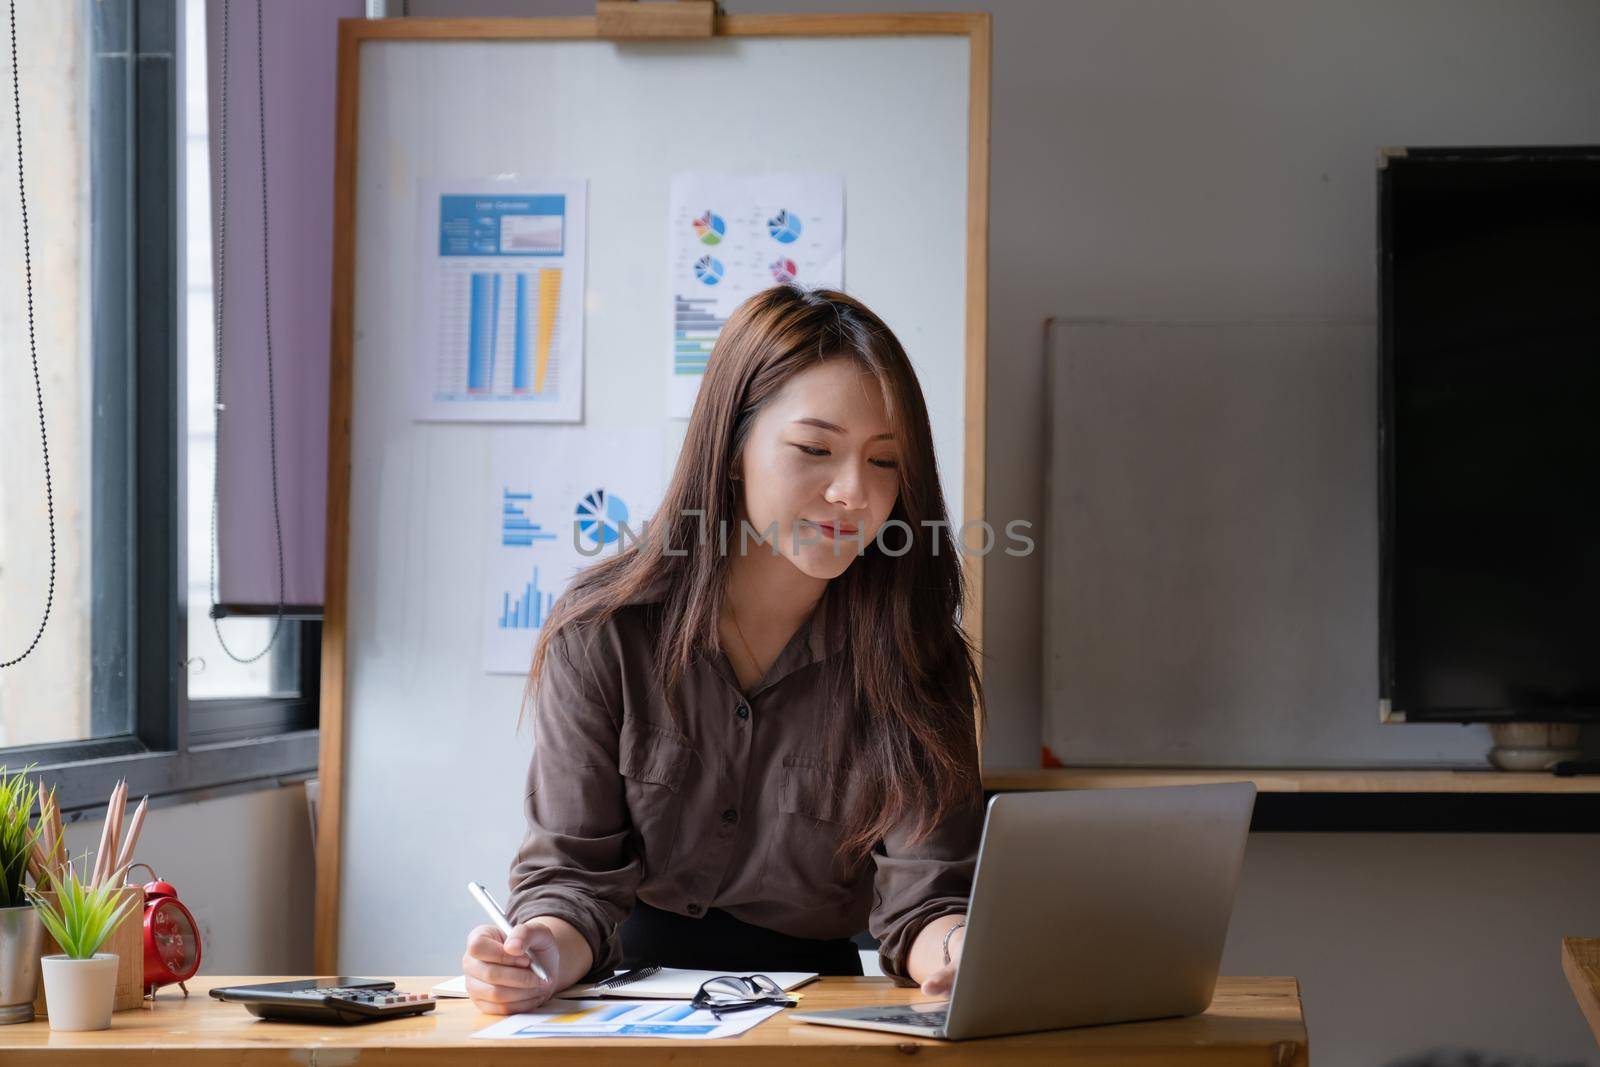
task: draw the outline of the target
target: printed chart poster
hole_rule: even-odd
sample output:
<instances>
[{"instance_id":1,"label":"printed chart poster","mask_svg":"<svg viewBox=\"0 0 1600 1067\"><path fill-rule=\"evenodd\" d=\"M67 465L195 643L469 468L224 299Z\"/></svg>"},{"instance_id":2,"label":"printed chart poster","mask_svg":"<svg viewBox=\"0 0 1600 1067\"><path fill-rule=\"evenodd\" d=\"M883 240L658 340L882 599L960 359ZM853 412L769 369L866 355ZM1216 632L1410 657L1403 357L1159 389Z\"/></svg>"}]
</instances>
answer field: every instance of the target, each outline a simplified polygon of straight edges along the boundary
<instances>
[{"instance_id":1,"label":"printed chart poster","mask_svg":"<svg viewBox=\"0 0 1600 1067\"><path fill-rule=\"evenodd\" d=\"M655 512L661 498L662 436L660 429L604 430L586 427L532 427L494 432L489 485L483 505L493 516L484 573L483 620L484 672L526 674L535 642L556 601L575 574L646 535L645 521Z\"/></svg>"},{"instance_id":2,"label":"printed chart poster","mask_svg":"<svg viewBox=\"0 0 1600 1067\"><path fill-rule=\"evenodd\" d=\"M792 281L810 288L843 288L844 185L842 175L810 174L736 175L686 172L673 178L670 201L669 277L672 288L671 352L668 367L668 415L689 418L713 346L725 322L739 304L759 290Z\"/></svg>"},{"instance_id":3,"label":"printed chart poster","mask_svg":"<svg viewBox=\"0 0 1600 1067\"><path fill-rule=\"evenodd\" d=\"M577 422L582 420L586 183L582 178L518 182L490 181L442 186L426 183L420 193L416 290L415 417L420 420Z\"/></svg>"},{"instance_id":4,"label":"printed chart poster","mask_svg":"<svg viewBox=\"0 0 1600 1067\"><path fill-rule=\"evenodd\" d=\"M471 1035L475 1038L512 1040L550 1037L635 1038L639 1037L702 1040L739 1036L782 1009L776 1006L754 1008L717 1017L711 1011L698 1009L683 1001L556 1000L549 1001L533 1012L514 1015Z\"/></svg>"}]
</instances>

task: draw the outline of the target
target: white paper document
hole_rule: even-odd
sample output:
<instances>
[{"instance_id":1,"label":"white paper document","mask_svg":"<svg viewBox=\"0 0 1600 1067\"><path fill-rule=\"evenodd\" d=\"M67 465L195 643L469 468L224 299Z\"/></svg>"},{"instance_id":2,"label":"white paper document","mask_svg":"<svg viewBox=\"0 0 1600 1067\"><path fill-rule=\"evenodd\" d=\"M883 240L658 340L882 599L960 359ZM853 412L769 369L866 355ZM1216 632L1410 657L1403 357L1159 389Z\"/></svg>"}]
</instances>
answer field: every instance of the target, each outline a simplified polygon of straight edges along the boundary
<instances>
[{"instance_id":1,"label":"white paper document","mask_svg":"<svg viewBox=\"0 0 1600 1067\"><path fill-rule=\"evenodd\" d=\"M671 300L670 352L667 364L668 416L686 419L690 415L713 345L734 308L754 293L790 281L809 287L843 288L844 185L840 174L768 173L763 174L683 173L673 177L670 196L669 241Z\"/></svg>"},{"instance_id":2,"label":"white paper document","mask_svg":"<svg viewBox=\"0 0 1600 1067\"><path fill-rule=\"evenodd\" d=\"M689 1003L676 1001L551 1000L535 1012L513 1015L471 1036L486 1039L522 1039L552 1037L624 1038L628 1037L667 1038L700 1040L731 1037L744 1033L782 1009L774 1005L726 1014L720 1021L709 1011L694 1009Z\"/></svg>"},{"instance_id":3,"label":"white paper document","mask_svg":"<svg viewBox=\"0 0 1600 1067\"><path fill-rule=\"evenodd\" d=\"M574 986L562 992L564 999L611 997L631 999L690 999L705 982L727 972L664 968L652 976L611 989L605 989L592 984ZM790 992L816 979L817 972L764 971L765 975L771 978L783 989ZM431 994L436 997L464 998L468 996L463 974L432 986Z\"/></svg>"},{"instance_id":4,"label":"white paper document","mask_svg":"<svg viewBox=\"0 0 1600 1067\"><path fill-rule=\"evenodd\" d=\"M414 414L420 420L514 421L580 421L583 416L583 324L585 273L586 182L580 178L424 183L419 191L413 368Z\"/></svg>"},{"instance_id":5,"label":"white paper document","mask_svg":"<svg viewBox=\"0 0 1600 1067\"><path fill-rule=\"evenodd\" d=\"M727 975L728 971L663 968L650 976L609 988L599 988L593 984L575 986L562 993L568 999L605 996L632 999L646 998L688 1000L709 980ZM770 978L784 991L791 991L816 979L818 972L762 971L763 975Z\"/></svg>"},{"instance_id":6,"label":"white paper document","mask_svg":"<svg viewBox=\"0 0 1600 1067\"><path fill-rule=\"evenodd\" d=\"M481 504L489 517L482 598L483 668L487 673L527 673L534 644L556 600L578 572L646 536L645 520L657 510L661 495L662 442L660 429L603 430L587 427L542 426L497 429L491 437L490 475Z\"/></svg>"},{"instance_id":7,"label":"white paper document","mask_svg":"<svg viewBox=\"0 0 1600 1067\"><path fill-rule=\"evenodd\" d=\"M429 993L436 998L467 998L469 995L466 988L464 974L434 985Z\"/></svg>"}]
</instances>

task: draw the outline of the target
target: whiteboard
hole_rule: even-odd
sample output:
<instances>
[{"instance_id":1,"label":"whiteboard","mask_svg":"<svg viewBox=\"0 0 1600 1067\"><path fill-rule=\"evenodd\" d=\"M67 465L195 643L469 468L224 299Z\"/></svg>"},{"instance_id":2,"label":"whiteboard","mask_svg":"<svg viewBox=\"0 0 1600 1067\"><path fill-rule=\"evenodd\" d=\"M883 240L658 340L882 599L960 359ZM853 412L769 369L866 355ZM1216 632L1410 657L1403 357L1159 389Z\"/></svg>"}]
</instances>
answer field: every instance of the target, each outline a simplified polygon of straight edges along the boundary
<instances>
[{"instance_id":1,"label":"whiteboard","mask_svg":"<svg viewBox=\"0 0 1600 1067\"><path fill-rule=\"evenodd\" d=\"M597 40L365 40L361 45L356 153L347 573L342 662L344 797L338 859L338 966L347 973L455 974L467 931L483 919L463 887L475 879L502 893L520 834L529 737L514 732L523 679L483 674L480 655L482 558L493 515L484 506L492 426L413 422L408 377L418 182L499 174L579 176L588 179L585 425L603 428L659 426L670 471L686 424L666 418L662 385L668 311L667 220L669 180L677 171L823 171L843 174L845 189L845 289L880 314L905 344L926 395L940 472L954 522L962 522L967 352L970 52L968 36L930 35L866 37L746 37L623 45Z\"/></svg>"},{"instance_id":2,"label":"whiteboard","mask_svg":"<svg viewBox=\"0 0 1600 1067\"><path fill-rule=\"evenodd\" d=\"M1061 321L1050 327L1046 357L1050 383L1044 642L1045 743L1063 764L1163 767L1358 767L1481 766L1489 742L1485 726L1380 723L1378 697L1377 400L1376 325L1367 322L1177 322Z\"/></svg>"}]
</instances>

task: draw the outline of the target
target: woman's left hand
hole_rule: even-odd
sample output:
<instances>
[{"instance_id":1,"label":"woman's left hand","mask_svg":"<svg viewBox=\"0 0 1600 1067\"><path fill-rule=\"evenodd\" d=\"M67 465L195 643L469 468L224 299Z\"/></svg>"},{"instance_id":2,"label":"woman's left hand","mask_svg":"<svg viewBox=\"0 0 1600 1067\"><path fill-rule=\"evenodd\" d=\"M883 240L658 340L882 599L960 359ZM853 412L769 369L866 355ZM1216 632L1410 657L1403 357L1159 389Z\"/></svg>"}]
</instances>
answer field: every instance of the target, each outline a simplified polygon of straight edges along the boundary
<instances>
[{"instance_id":1,"label":"woman's left hand","mask_svg":"<svg viewBox=\"0 0 1600 1067\"><path fill-rule=\"evenodd\" d=\"M951 962L946 965L942 964L930 973L921 985L921 990L925 995L937 997L948 997L952 991L964 941L965 927L957 928L950 936L948 944Z\"/></svg>"}]
</instances>

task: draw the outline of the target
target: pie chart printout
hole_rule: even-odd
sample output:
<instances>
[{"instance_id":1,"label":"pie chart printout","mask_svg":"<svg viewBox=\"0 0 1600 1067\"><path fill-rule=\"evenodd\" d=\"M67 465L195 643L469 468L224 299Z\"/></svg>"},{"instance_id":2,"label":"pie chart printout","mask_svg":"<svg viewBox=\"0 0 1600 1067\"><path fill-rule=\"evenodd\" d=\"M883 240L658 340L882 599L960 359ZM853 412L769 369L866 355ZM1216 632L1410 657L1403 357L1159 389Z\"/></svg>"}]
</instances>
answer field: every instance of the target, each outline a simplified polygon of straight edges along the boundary
<instances>
[{"instance_id":1,"label":"pie chart printout","mask_svg":"<svg viewBox=\"0 0 1600 1067\"><path fill-rule=\"evenodd\" d=\"M751 295L780 284L839 289L843 288L844 176L824 173L769 173L747 174L688 172L673 176L668 223L671 302L669 360L665 363L668 417L687 418L719 335L734 310Z\"/></svg>"}]
</instances>

